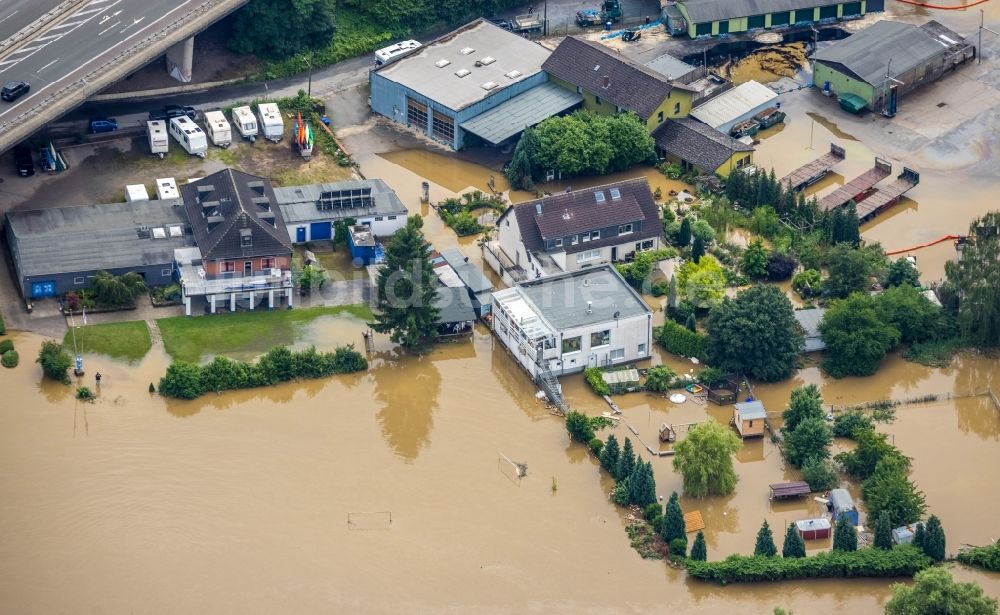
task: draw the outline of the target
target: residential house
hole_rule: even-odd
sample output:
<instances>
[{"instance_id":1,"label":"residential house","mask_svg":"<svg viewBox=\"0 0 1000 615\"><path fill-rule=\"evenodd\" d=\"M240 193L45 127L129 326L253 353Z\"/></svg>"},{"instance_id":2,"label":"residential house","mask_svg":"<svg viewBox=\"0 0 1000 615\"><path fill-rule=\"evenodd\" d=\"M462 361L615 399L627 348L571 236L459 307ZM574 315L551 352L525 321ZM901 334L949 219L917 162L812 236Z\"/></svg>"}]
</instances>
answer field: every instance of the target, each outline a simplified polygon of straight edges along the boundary
<instances>
[{"instance_id":1,"label":"residential house","mask_svg":"<svg viewBox=\"0 0 1000 615\"><path fill-rule=\"evenodd\" d=\"M393 190L381 179L353 180L312 185L274 188L275 197L285 223L288 235L295 244L316 241L331 240L334 235L334 226L337 221L351 219L356 224L368 226L377 238L390 236L405 225L408 211Z\"/></svg>"},{"instance_id":2,"label":"residential house","mask_svg":"<svg viewBox=\"0 0 1000 615\"><path fill-rule=\"evenodd\" d=\"M920 26L894 21L880 21L843 40L837 41L815 53L813 83L817 86L833 92L840 98L855 97L859 104L876 111L883 111L889 101L890 93L899 96L938 79L965 61L975 57L976 48L962 36L932 20Z\"/></svg>"},{"instance_id":3,"label":"residential house","mask_svg":"<svg viewBox=\"0 0 1000 615\"><path fill-rule=\"evenodd\" d=\"M706 36L719 36L762 29L778 28L796 25L806 26L818 23L834 22L839 20L859 18L870 13L884 10L884 0L679 0L675 3L678 15L665 11L670 27L674 30L685 28L691 38Z\"/></svg>"},{"instance_id":4,"label":"residential house","mask_svg":"<svg viewBox=\"0 0 1000 615\"><path fill-rule=\"evenodd\" d=\"M629 286L613 266L604 265L530 281L493 293L493 314L490 325L497 337L532 378L542 378L578 372L587 367L605 367L648 359L651 353L652 337L652 312L640 295Z\"/></svg>"},{"instance_id":5,"label":"residential house","mask_svg":"<svg viewBox=\"0 0 1000 615\"><path fill-rule=\"evenodd\" d=\"M491 311L491 305L492 293L495 289L494 284L490 281L479 267L469 262L469 258L458 249L453 248L440 251L441 256L447 264L455 272L456 276L468 291L477 316L484 317Z\"/></svg>"},{"instance_id":6,"label":"residential house","mask_svg":"<svg viewBox=\"0 0 1000 615\"><path fill-rule=\"evenodd\" d=\"M471 336L477 316L472 300L464 287L452 287L442 286L437 288L437 295L435 306L438 310L438 339Z\"/></svg>"},{"instance_id":7,"label":"residential house","mask_svg":"<svg viewBox=\"0 0 1000 615\"><path fill-rule=\"evenodd\" d=\"M478 19L430 42L399 59L376 68L370 74L370 105L373 111L455 149L477 142L500 144L513 139L526 128L579 105L581 97L550 84L541 66L551 52L539 44L496 26L486 20Z\"/></svg>"},{"instance_id":8,"label":"residential house","mask_svg":"<svg viewBox=\"0 0 1000 615\"><path fill-rule=\"evenodd\" d=\"M645 177L549 196L508 208L497 220L497 239L483 244L484 260L509 284L615 262L630 260L636 252L660 248L662 228L658 209Z\"/></svg>"},{"instance_id":9,"label":"residential house","mask_svg":"<svg viewBox=\"0 0 1000 615\"><path fill-rule=\"evenodd\" d=\"M684 118L666 122L653 132L657 155L668 162L680 164L685 171L692 171L698 174L717 175L725 178L735 169L753 165L753 147L694 119Z\"/></svg>"},{"instance_id":10,"label":"residential house","mask_svg":"<svg viewBox=\"0 0 1000 615\"><path fill-rule=\"evenodd\" d=\"M670 118L686 117L691 109L693 90L681 82L672 80L659 72L636 62L600 43L570 36L565 38L542 65L551 81L582 96L584 109L607 115L623 112L632 112L639 116L651 132Z\"/></svg>"},{"instance_id":11,"label":"residential house","mask_svg":"<svg viewBox=\"0 0 1000 615\"><path fill-rule=\"evenodd\" d=\"M285 294L290 308L292 303L291 257L292 249L283 218L269 180L230 169L226 169L180 187L186 213L197 246L174 250L186 313L191 316L193 298L205 298L212 313L216 311L218 301L229 301L229 310L236 310L238 300L245 307L253 310L257 302L267 298L269 309L275 306L276 290L278 299Z\"/></svg>"}]
</instances>

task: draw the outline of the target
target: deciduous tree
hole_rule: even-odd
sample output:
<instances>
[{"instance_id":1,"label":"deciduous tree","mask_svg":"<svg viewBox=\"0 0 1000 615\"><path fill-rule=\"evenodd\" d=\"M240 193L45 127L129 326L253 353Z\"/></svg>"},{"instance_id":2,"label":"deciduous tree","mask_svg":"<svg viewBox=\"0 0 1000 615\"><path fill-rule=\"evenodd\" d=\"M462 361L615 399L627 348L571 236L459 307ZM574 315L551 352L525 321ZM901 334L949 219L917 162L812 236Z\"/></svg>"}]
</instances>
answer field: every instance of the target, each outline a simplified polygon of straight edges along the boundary
<instances>
[{"instance_id":1,"label":"deciduous tree","mask_svg":"<svg viewBox=\"0 0 1000 615\"><path fill-rule=\"evenodd\" d=\"M752 279L759 279L764 278L767 274L768 256L768 252L760 239L754 239L749 245L742 255L740 262L740 268L744 275Z\"/></svg>"},{"instance_id":2,"label":"deciduous tree","mask_svg":"<svg viewBox=\"0 0 1000 615\"><path fill-rule=\"evenodd\" d=\"M916 574L912 585L902 583L893 585L893 596L885 605L885 615L916 615L939 614L984 615L997 615L997 600L985 595L981 587L975 583L955 583L948 569L933 566Z\"/></svg>"},{"instance_id":3,"label":"deciduous tree","mask_svg":"<svg viewBox=\"0 0 1000 615\"><path fill-rule=\"evenodd\" d=\"M824 460L830 457L829 446L832 441L832 433L830 428L823 419L813 418L808 418L797 425L795 429L785 435L784 449L785 457L793 467L801 467L809 460Z\"/></svg>"},{"instance_id":4,"label":"deciduous tree","mask_svg":"<svg viewBox=\"0 0 1000 615\"><path fill-rule=\"evenodd\" d=\"M838 244L829 253L828 277L823 284L825 292L830 296L836 298L845 298L852 293L867 290L871 271L868 261L862 252L845 244Z\"/></svg>"},{"instance_id":5,"label":"deciduous tree","mask_svg":"<svg viewBox=\"0 0 1000 615\"><path fill-rule=\"evenodd\" d=\"M874 473L862 484L862 495L869 514L877 519L883 513L887 514L893 527L916 522L926 510L925 496L907 476L907 465L898 457L890 456L879 460Z\"/></svg>"},{"instance_id":6,"label":"deciduous tree","mask_svg":"<svg viewBox=\"0 0 1000 615\"><path fill-rule=\"evenodd\" d=\"M707 495L727 495L734 490L738 478L733 468L732 457L740 448L741 442L731 430L710 419L706 422L693 426L686 437L676 445L673 466L682 475L685 494L692 497L703 497Z\"/></svg>"},{"instance_id":7,"label":"deciduous tree","mask_svg":"<svg viewBox=\"0 0 1000 615\"><path fill-rule=\"evenodd\" d=\"M822 397L819 389L814 383L792 389L790 396L789 407L785 409L782 416L783 420L782 430L786 435L792 432L802 421L812 418L824 419L824 414L822 408Z\"/></svg>"},{"instance_id":8,"label":"deciduous tree","mask_svg":"<svg viewBox=\"0 0 1000 615\"><path fill-rule=\"evenodd\" d=\"M958 300L958 323L963 337L970 343L978 347L989 348L1000 346L1000 212L991 212L973 222L969 229L970 242L966 243L958 262L947 262L945 267L949 285L953 287Z\"/></svg>"},{"instance_id":9,"label":"deciduous tree","mask_svg":"<svg viewBox=\"0 0 1000 615\"><path fill-rule=\"evenodd\" d=\"M913 264L905 258L898 258L889 265L886 277L883 284L887 288L899 286L912 286L916 287L920 286L919 277L919 272Z\"/></svg>"},{"instance_id":10,"label":"deciduous tree","mask_svg":"<svg viewBox=\"0 0 1000 615\"><path fill-rule=\"evenodd\" d=\"M865 376L873 374L886 354L900 342L900 333L896 328L883 322L877 312L875 298L856 292L845 299L832 302L824 315L819 327L826 348L823 364L824 371L836 378L847 376Z\"/></svg>"},{"instance_id":11,"label":"deciduous tree","mask_svg":"<svg viewBox=\"0 0 1000 615\"><path fill-rule=\"evenodd\" d=\"M69 354L57 341L51 340L47 340L42 343L36 362L41 365L44 375L49 378L65 383L70 382L67 373L72 364L72 359Z\"/></svg>"},{"instance_id":12,"label":"deciduous tree","mask_svg":"<svg viewBox=\"0 0 1000 615\"><path fill-rule=\"evenodd\" d=\"M718 303L723 298L726 282L726 277L724 269L716 258L710 255L704 255L697 264L689 260L681 266L677 275L678 279L678 288L683 298L689 301L697 308L706 309Z\"/></svg>"},{"instance_id":13,"label":"deciduous tree","mask_svg":"<svg viewBox=\"0 0 1000 615\"><path fill-rule=\"evenodd\" d=\"M336 0L251 0L237 15L229 45L231 49L239 53L254 54L271 59L282 59L321 46L330 40L335 29Z\"/></svg>"}]
</instances>

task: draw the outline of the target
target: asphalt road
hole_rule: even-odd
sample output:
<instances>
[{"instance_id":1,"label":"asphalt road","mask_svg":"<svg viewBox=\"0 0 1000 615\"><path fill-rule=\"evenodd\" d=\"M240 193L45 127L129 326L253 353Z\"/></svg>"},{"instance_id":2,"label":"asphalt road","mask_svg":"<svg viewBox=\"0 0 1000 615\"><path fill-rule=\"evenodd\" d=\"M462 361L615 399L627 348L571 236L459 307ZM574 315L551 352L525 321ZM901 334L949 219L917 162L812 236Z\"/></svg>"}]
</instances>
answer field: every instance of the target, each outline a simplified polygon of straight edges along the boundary
<instances>
[{"instance_id":1,"label":"asphalt road","mask_svg":"<svg viewBox=\"0 0 1000 615\"><path fill-rule=\"evenodd\" d=\"M64 19L0 60L0 82L25 80L32 86L29 94L12 103L0 103L0 125L31 107L34 102L80 78L119 52L128 43L162 27L172 19L185 14L187 8L199 5L202 0L91 0ZM21 5L32 6L26 12L44 13L56 0L0 0L0 20L8 8L19 11L10 20L20 20L22 11L14 7Z\"/></svg>"},{"instance_id":2,"label":"asphalt road","mask_svg":"<svg viewBox=\"0 0 1000 615\"><path fill-rule=\"evenodd\" d=\"M5 40L32 23L44 14L59 4L61 0L0 0L0 40Z\"/></svg>"}]
</instances>

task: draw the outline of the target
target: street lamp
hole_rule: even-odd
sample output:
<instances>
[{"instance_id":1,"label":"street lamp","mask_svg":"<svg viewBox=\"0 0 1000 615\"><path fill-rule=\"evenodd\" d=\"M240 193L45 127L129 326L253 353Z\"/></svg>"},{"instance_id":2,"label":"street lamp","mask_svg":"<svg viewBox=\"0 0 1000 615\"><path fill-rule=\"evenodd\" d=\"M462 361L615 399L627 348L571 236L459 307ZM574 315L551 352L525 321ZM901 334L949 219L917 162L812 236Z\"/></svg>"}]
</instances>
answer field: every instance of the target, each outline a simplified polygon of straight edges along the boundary
<instances>
[{"instance_id":1,"label":"street lamp","mask_svg":"<svg viewBox=\"0 0 1000 615\"><path fill-rule=\"evenodd\" d=\"M304 56L304 60L307 64L308 74L307 97L311 99L311 87L312 73L311 58L311 54L307 56Z\"/></svg>"}]
</instances>

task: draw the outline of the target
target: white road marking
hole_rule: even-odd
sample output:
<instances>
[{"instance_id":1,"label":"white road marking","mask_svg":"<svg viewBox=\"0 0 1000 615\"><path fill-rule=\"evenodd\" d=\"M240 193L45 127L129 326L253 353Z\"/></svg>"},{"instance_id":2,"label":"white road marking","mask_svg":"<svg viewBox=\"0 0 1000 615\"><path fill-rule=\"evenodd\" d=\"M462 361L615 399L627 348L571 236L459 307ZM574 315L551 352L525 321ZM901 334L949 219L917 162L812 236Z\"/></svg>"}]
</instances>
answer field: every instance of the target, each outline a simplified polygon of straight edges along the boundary
<instances>
[{"instance_id":1,"label":"white road marking","mask_svg":"<svg viewBox=\"0 0 1000 615\"><path fill-rule=\"evenodd\" d=\"M18 11L16 10L0 20L0 24L1 23L14 16Z\"/></svg>"},{"instance_id":2,"label":"white road marking","mask_svg":"<svg viewBox=\"0 0 1000 615\"><path fill-rule=\"evenodd\" d=\"M79 17L87 15L92 13L105 11L105 7L96 7L86 10L82 10L78 11L71 16L75 17Z\"/></svg>"},{"instance_id":3,"label":"white road marking","mask_svg":"<svg viewBox=\"0 0 1000 615\"><path fill-rule=\"evenodd\" d=\"M85 6L89 6L97 4L102 4L107 2L111 0L92 0L85 5Z\"/></svg>"},{"instance_id":4,"label":"white road marking","mask_svg":"<svg viewBox=\"0 0 1000 615\"><path fill-rule=\"evenodd\" d=\"M72 29L35 39L30 43L36 43L41 42L43 44L20 48L12 52L9 56L20 55L14 60L10 60L0 63L0 66L9 65L0 69L0 73L4 72L21 61L28 58L39 50L69 34L95 17L99 12L105 9L97 9L97 13L80 21L64 23L55 26L49 30L63 29L69 27L73 28ZM107 9L119 3L123 0L115 0Z\"/></svg>"},{"instance_id":5,"label":"white road marking","mask_svg":"<svg viewBox=\"0 0 1000 615\"><path fill-rule=\"evenodd\" d=\"M100 31L98 35L101 36L111 30L118 26L121 22L120 21L116 21L115 23L110 25L109 27L104 30Z\"/></svg>"},{"instance_id":6,"label":"white road marking","mask_svg":"<svg viewBox=\"0 0 1000 615\"><path fill-rule=\"evenodd\" d=\"M144 17L139 17L141 18L134 19L132 23L128 25L124 28L118 32L123 33L133 26L136 25L142 21L143 21Z\"/></svg>"},{"instance_id":7,"label":"white road marking","mask_svg":"<svg viewBox=\"0 0 1000 615\"><path fill-rule=\"evenodd\" d=\"M54 30L66 28L80 25L86 21L85 19L84 22L65 22L52 27L50 30Z\"/></svg>"},{"instance_id":8,"label":"white road marking","mask_svg":"<svg viewBox=\"0 0 1000 615\"><path fill-rule=\"evenodd\" d=\"M56 58L50 62L36 71L36 73L39 73L49 67L58 62L59 58Z\"/></svg>"},{"instance_id":9,"label":"white road marking","mask_svg":"<svg viewBox=\"0 0 1000 615\"><path fill-rule=\"evenodd\" d=\"M45 46L44 44L31 47L23 47L11 52L11 55L33 52Z\"/></svg>"},{"instance_id":10,"label":"white road marking","mask_svg":"<svg viewBox=\"0 0 1000 615\"><path fill-rule=\"evenodd\" d=\"M63 34L52 34L54 35L49 35L42 37L41 37L34 39L34 42L40 42L52 39L62 38Z\"/></svg>"}]
</instances>

